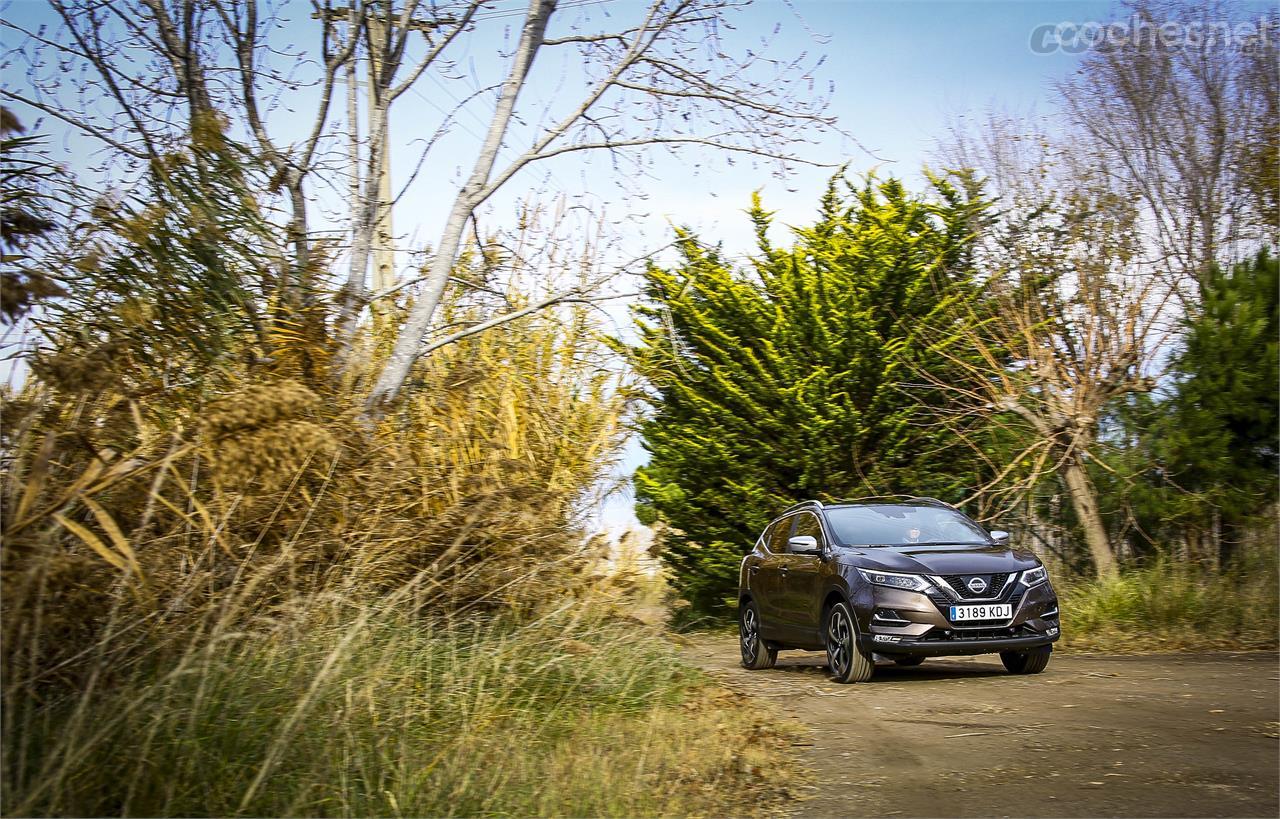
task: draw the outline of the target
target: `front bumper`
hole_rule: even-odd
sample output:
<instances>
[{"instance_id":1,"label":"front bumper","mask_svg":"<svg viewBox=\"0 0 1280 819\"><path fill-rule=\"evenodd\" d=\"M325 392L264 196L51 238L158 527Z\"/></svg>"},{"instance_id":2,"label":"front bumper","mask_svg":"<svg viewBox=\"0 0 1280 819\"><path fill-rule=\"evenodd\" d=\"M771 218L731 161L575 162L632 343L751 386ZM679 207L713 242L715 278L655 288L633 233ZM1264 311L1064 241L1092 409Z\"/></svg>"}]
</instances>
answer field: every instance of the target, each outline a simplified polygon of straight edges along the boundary
<instances>
[{"instance_id":1,"label":"front bumper","mask_svg":"<svg viewBox=\"0 0 1280 819\"><path fill-rule=\"evenodd\" d=\"M930 656L961 656L1024 650L1051 644L1059 638L1060 634L1056 632L1052 635L1044 634L1025 636L916 641L906 640L891 643L874 641L874 635L862 635L859 640L862 650L868 654Z\"/></svg>"},{"instance_id":2,"label":"front bumper","mask_svg":"<svg viewBox=\"0 0 1280 819\"><path fill-rule=\"evenodd\" d=\"M1012 604L1013 614L1009 620L955 624L948 619L950 605L968 603L936 588L922 593L875 586L865 587L859 597L859 642L863 652L890 655L941 656L979 654L1023 650L1051 644L1060 638L1060 624L1056 594L1048 582L1031 588L1012 587L1005 590L998 602Z\"/></svg>"}]
</instances>

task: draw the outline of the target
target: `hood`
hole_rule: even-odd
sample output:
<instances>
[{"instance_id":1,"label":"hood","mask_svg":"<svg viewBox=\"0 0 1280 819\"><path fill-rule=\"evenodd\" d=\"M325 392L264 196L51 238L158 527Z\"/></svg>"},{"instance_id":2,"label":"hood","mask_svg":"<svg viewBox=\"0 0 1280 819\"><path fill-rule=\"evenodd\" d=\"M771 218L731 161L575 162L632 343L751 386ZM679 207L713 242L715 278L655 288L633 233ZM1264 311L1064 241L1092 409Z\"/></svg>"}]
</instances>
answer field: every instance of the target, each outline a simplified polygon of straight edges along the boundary
<instances>
[{"instance_id":1,"label":"hood","mask_svg":"<svg viewBox=\"0 0 1280 819\"><path fill-rule=\"evenodd\" d=\"M1030 551L995 544L980 546L914 545L872 547L846 547L839 550L838 561L856 567L908 573L936 575L955 574L990 574L1034 568L1039 562Z\"/></svg>"}]
</instances>

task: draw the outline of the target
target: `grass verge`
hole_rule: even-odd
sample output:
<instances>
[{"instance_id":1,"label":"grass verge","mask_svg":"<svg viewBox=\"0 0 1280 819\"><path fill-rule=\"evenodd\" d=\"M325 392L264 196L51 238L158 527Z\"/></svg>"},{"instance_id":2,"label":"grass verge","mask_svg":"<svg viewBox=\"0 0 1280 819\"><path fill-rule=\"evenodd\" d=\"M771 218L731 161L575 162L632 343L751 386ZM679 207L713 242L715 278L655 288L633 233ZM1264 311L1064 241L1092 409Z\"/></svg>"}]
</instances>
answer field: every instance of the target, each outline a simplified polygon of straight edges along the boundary
<instances>
[{"instance_id":1,"label":"grass verge","mask_svg":"<svg viewBox=\"0 0 1280 819\"><path fill-rule=\"evenodd\" d=\"M1280 626L1276 555L1272 552L1247 555L1234 569L1220 573L1164 559L1144 568L1130 570L1114 581L1071 581L1059 588L1063 621L1063 649L1120 653L1178 650L1276 650Z\"/></svg>"},{"instance_id":2,"label":"grass verge","mask_svg":"<svg viewBox=\"0 0 1280 819\"><path fill-rule=\"evenodd\" d=\"M323 622L208 638L172 664L150 663L110 682L95 674L74 698L43 703L9 700L4 743L3 812L7 815L191 816L303 816L707 815L764 813L776 808L797 772L788 765L787 742L764 716L682 663L659 629L584 612L581 607L564 607L531 623L485 620L426 625L392 609L344 611Z\"/></svg>"}]
</instances>

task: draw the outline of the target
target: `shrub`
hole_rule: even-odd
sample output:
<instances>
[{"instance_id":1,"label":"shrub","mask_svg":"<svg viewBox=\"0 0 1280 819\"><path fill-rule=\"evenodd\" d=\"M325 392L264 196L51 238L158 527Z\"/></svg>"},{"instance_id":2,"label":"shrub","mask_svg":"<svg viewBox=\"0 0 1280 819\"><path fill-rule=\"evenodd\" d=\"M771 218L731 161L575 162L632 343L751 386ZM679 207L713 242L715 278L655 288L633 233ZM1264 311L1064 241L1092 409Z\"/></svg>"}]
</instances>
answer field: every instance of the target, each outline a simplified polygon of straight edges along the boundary
<instances>
[{"instance_id":1,"label":"shrub","mask_svg":"<svg viewBox=\"0 0 1280 819\"><path fill-rule=\"evenodd\" d=\"M1068 648L1096 648L1110 652L1192 648L1206 649L1275 648L1280 627L1276 556L1273 549L1259 549L1244 555L1232 569L1221 573L1163 557L1147 567L1129 570L1113 581L1072 581L1060 589L1064 639Z\"/></svg>"}]
</instances>

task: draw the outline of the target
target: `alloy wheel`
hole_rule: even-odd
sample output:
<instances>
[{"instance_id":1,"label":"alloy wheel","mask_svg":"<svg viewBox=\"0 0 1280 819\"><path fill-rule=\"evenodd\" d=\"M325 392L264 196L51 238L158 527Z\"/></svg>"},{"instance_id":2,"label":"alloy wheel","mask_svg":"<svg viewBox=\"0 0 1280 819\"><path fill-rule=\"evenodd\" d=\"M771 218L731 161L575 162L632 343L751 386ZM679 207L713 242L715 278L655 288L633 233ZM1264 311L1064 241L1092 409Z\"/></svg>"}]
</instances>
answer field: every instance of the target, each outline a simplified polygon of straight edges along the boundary
<instances>
[{"instance_id":1,"label":"alloy wheel","mask_svg":"<svg viewBox=\"0 0 1280 819\"><path fill-rule=\"evenodd\" d=\"M740 636L743 659L749 665L755 663L760 648L758 623L756 614L753 607L747 607L743 613L740 624Z\"/></svg>"},{"instance_id":2,"label":"alloy wheel","mask_svg":"<svg viewBox=\"0 0 1280 819\"><path fill-rule=\"evenodd\" d=\"M833 673L838 677L842 677L847 671L851 660L852 642L852 626L842 606L832 610L828 623L827 636L827 650L829 665Z\"/></svg>"}]
</instances>

